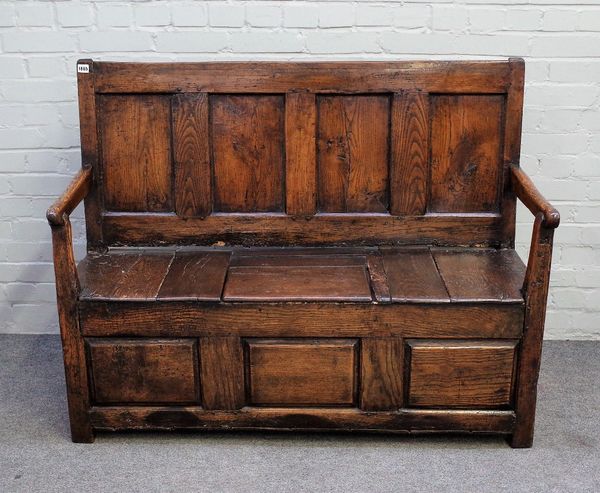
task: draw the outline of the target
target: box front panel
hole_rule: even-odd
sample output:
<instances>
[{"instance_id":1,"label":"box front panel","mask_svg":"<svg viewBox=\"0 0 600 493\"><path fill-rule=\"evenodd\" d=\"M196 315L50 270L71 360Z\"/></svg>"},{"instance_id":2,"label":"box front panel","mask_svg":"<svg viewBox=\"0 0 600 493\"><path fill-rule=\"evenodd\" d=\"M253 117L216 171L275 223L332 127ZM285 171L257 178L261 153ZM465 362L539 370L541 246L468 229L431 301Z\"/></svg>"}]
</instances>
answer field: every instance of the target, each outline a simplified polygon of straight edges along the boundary
<instances>
[{"instance_id":1,"label":"box front panel","mask_svg":"<svg viewBox=\"0 0 600 493\"><path fill-rule=\"evenodd\" d=\"M408 353L406 367L407 383L406 390L408 407L459 408L508 408L512 403L512 399L516 357L516 341L458 341L408 340Z\"/></svg>"},{"instance_id":2,"label":"box front panel","mask_svg":"<svg viewBox=\"0 0 600 493\"><path fill-rule=\"evenodd\" d=\"M96 404L182 404L199 402L199 379L197 366L197 342L192 339L101 339L96 338L86 340L90 362L93 399Z\"/></svg>"},{"instance_id":3,"label":"box front panel","mask_svg":"<svg viewBox=\"0 0 600 493\"><path fill-rule=\"evenodd\" d=\"M249 339L247 343L247 366L246 370L249 400L251 404L263 406L353 406L356 399L357 341L352 339L325 339L271 340Z\"/></svg>"}]
</instances>

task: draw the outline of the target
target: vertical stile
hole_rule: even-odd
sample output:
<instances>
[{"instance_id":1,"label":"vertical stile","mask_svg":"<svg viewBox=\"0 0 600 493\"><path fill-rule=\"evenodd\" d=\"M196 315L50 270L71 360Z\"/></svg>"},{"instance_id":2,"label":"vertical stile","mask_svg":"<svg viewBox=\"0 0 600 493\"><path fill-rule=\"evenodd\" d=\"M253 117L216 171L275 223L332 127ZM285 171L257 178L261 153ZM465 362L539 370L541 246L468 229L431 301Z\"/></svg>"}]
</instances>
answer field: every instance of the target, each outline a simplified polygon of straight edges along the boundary
<instances>
[{"instance_id":1,"label":"vertical stile","mask_svg":"<svg viewBox=\"0 0 600 493\"><path fill-rule=\"evenodd\" d=\"M96 99L94 77L94 65L92 60L79 60L77 64L78 68L77 78L80 130L80 136L82 159L82 166L91 166L93 170L93 177L96 184L100 183L100 172L98 164L98 139L96 109ZM100 186L93 186L85 199L86 235L89 249L102 245L102 231L101 212L103 208L101 190ZM85 68L83 72L79 67Z\"/></svg>"},{"instance_id":2,"label":"vertical stile","mask_svg":"<svg viewBox=\"0 0 600 493\"><path fill-rule=\"evenodd\" d=\"M503 231L501 236L506 244L505 246L514 247L516 206L516 199L510 185L510 165L519 164L520 158L523 100L524 72L524 60L512 57L509 61L510 71L510 83L506 99L504 117L503 173L503 181L500 191L500 210L502 218Z\"/></svg>"},{"instance_id":3,"label":"vertical stile","mask_svg":"<svg viewBox=\"0 0 600 493\"><path fill-rule=\"evenodd\" d=\"M404 365L403 356L403 340L399 337L369 337L361 339L360 406L363 411L397 410L403 406L403 369Z\"/></svg>"},{"instance_id":4,"label":"vertical stile","mask_svg":"<svg viewBox=\"0 0 600 493\"><path fill-rule=\"evenodd\" d=\"M391 146L390 211L392 215L423 215L427 210L429 170L429 111L428 94L417 91L408 91L394 94L392 102L391 122L392 132Z\"/></svg>"},{"instance_id":5,"label":"vertical stile","mask_svg":"<svg viewBox=\"0 0 600 493\"><path fill-rule=\"evenodd\" d=\"M291 215L304 215L309 216L315 214L316 210L316 101L314 93L286 93L285 120L286 166L286 212Z\"/></svg>"},{"instance_id":6,"label":"vertical stile","mask_svg":"<svg viewBox=\"0 0 600 493\"><path fill-rule=\"evenodd\" d=\"M212 208L211 175L209 153L209 146L208 97L206 93L180 94L174 96L172 102L172 133L174 154L175 178L175 211L179 217L204 217L210 214Z\"/></svg>"},{"instance_id":7,"label":"vertical stile","mask_svg":"<svg viewBox=\"0 0 600 493\"><path fill-rule=\"evenodd\" d=\"M201 381L202 404L205 409L214 409L229 410L242 408L245 401L244 374L243 364L244 360L242 346L240 338L235 336L225 336L221 337L200 337L199 350Z\"/></svg>"}]
</instances>

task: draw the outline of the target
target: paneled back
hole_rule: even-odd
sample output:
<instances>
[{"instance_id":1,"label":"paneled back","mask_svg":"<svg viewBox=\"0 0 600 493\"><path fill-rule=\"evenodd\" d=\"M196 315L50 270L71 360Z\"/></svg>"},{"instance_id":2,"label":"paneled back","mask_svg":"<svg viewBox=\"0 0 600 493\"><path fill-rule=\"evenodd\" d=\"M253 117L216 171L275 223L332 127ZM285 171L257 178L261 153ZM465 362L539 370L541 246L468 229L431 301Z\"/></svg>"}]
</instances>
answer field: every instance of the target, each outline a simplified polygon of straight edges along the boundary
<instances>
[{"instance_id":1,"label":"paneled back","mask_svg":"<svg viewBox=\"0 0 600 493\"><path fill-rule=\"evenodd\" d=\"M83 162L94 169L95 187L85 202L89 246L177 244L312 245L371 244L513 245L515 204L509 188L507 166L519 160L523 83L523 61L515 59L495 62L208 63L119 63L79 61L78 73Z\"/></svg>"}]
</instances>

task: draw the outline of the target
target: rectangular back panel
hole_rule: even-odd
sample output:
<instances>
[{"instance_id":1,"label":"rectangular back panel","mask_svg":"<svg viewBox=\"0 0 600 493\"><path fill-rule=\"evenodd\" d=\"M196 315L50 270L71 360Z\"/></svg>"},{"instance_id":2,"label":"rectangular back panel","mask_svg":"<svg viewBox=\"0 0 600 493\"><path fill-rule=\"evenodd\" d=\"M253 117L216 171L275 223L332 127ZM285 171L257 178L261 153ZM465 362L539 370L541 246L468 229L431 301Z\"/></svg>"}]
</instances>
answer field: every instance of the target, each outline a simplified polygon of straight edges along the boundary
<instances>
[{"instance_id":1,"label":"rectangular back panel","mask_svg":"<svg viewBox=\"0 0 600 493\"><path fill-rule=\"evenodd\" d=\"M519 59L502 62L178 63L141 64L79 61L90 65L90 73L79 73L83 163L94 167L95 188L85 202L90 248L115 245L203 244L216 243L262 245L419 244L491 246L512 245L514 236L514 198L508 191L508 165L519 160L523 81L523 63Z\"/></svg>"},{"instance_id":2,"label":"rectangular back panel","mask_svg":"<svg viewBox=\"0 0 600 493\"><path fill-rule=\"evenodd\" d=\"M320 212L387 212L389 187L388 166L389 142L389 98L384 95L360 95L358 96L322 96L318 98L318 203Z\"/></svg>"},{"instance_id":3,"label":"rectangular back panel","mask_svg":"<svg viewBox=\"0 0 600 493\"><path fill-rule=\"evenodd\" d=\"M282 211L284 207L283 190L284 165L283 134L284 96L263 95L216 95L210 97L212 158L213 168L213 210L221 212L243 212L250 213L274 211Z\"/></svg>"},{"instance_id":4,"label":"rectangular back panel","mask_svg":"<svg viewBox=\"0 0 600 493\"><path fill-rule=\"evenodd\" d=\"M456 96L439 95L431 97L431 183L428 210L438 212L496 212L498 207L500 179L502 172L502 129L504 97L496 95L487 96L474 95Z\"/></svg>"},{"instance_id":5,"label":"rectangular back panel","mask_svg":"<svg viewBox=\"0 0 600 493\"><path fill-rule=\"evenodd\" d=\"M110 95L100 97L100 121L104 178L104 197L107 210L149 212L172 211L171 160L170 111L170 101L168 97L151 95L137 96Z\"/></svg>"}]
</instances>

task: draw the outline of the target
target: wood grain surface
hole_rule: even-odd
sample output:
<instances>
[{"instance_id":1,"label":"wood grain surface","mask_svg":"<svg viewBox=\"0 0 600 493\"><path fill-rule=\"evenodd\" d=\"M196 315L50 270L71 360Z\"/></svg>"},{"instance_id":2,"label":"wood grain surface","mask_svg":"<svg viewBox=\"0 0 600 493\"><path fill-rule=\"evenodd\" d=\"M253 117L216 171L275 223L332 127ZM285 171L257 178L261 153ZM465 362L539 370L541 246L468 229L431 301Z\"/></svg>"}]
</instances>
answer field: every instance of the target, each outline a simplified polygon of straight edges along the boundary
<instances>
[{"instance_id":1,"label":"wood grain surface","mask_svg":"<svg viewBox=\"0 0 600 493\"><path fill-rule=\"evenodd\" d=\"M108 210L146 212L172 211L172 179L169 100L166 96L148 95L140 96L122 95L100 96L99 101L105 206Z\"/></svg>"},{"instance_id":2,"label":"wood grain surface","mask_svg":"<svg viewBox=\"0 0 600 493\"><path fill-rule=\"evenodd\" d=\"M224 410L241 408L245 403L243 350L240 338L233 336L213 336L200 338L200 356L202 388L202 401L204 409L219 409Z\"/></svg>"},{"instance_id":3,"label":"wood grain surface","mask_svg":"<svg viewBox=\"0 0 600 493\"><path fill-rule=\"evenodd\" d=\"M280 96L234 96L222 95L211 97L211 129L214 172L214 210L224 212L251 212L282 211L284 206L284 98Z\"/></svg>"},{"instance_id":4,"label":"wood grain surface","mask_svg":"<svg viewBox=\"0 0 600 493\"><path fill-rule=\"evenodd\" d=\"M302 405L311 406L352 405L355 400L356 386L357 340L327 339L323 340L247 340L249 389L250 403L258 405L289 406Z\"/></svg>"},{"instance_id":5,"label":"wood grain surface","mask_svg":"<svg viewBox=\"0 0 600 493\"><path fill-rule=\"evenodd\" d=\"M421 215L426 212L428 201L430 168L429 163L429 95L419 91L407 91L402 93L395 94L392 101L391 124L392 133L390 163L390 213L397 215Z\"/></svg>"},{"instance_id":6,"label":"wood grain surface","mask_svg":"<svg viewBox=\"0 0 600 493\"><path fill-rule=\"evenodd\" d=\"M398 337L377 338L369 337L361 339L361 347L360 408L367 411L393 410L402 408L404 403L403 393L404 351L402 339Z\"/></svg>"},{"instance_id":7,"label":"wood grain surface","mask_svg":"<svg viewBox=\"0 0 600 493\"><path fill-rule=\"evenodd\" d=\"M415 407L462 408L492 408L507 407L512 401L516 341L511 341L429 341L408 341L410 364L407 390L408 398L408 405Z\"/></svg>"},{"instance_id":8,"label":"wood grain surface","mask_svg":"<svg viewBox=\"0 0 600 493\"><path fill-rule=\"evenodd\" d=\"M83 60L91 70L78 75L83 170L49 210L72 439L79 442L93 442L95 429L300 429L495 432L509 434L512 447L532 445L536 395L554 231L560 217L519 167L525 62L514 58L506 61L112 63ZM527 269L514 251L516 198L534 214L535 220ZM88 254L76 268L69 215L81 200L85 201Z\"/></svg>"},{"instance_id":9,"label":"wood grain surface","mask_svg":"<svg viewBox=\"0 0 600 493\"><path fill-rule=\"evenodd\" d=\"M429 210L439 212L467 212L496 211L498 206L500 179L502 175L501 150L502 137L503 97L487 95L483 96L467 95L439 95L432 98L431 119L431 176Z\"/></svg>"},{"instance_id":10,"label":"wood grain surface","mask_svg":"<svg viewBox=\"0 0 600 493\"><path fill-rule=\"evenodd\" d=\"M99 404L138 404L145 403L182 404L199 402L199 381L197 367L197 345L194 339L87 339L93 387L94 401Z\"/></svg>"},{"instance_id":11,"label":"wood grain surface","mask_svg":"<svg viewBox=\"0 0 600 493\"><path fill-rule=\"evenodd\" d=\"M179 217L204 217L212 211L212 198L209 131L209 107L207 93L183 94L174 96L171 103L172 115L172 134L175 171L175 210Z\"/></svg>"},{"instance_id":12,"label":"wood grain surface","mask_svg":"<svg viewBox=\"0 0 600 493\"><path fill-rule=\"evenodd\" d=\"M386 212L388 208L389 98L384 96L323 96L318 98L318 196L319 210L323 212Z\"/></svg>"},{"instance_id":13,"label":"wood grain surface","mask_svg":"<svg viewBox=\"0 0 600 493\"><path fill-rule=\"evenodd\" d=\"M389 304L320 302L306 303L207 303L193 304L175 301L160 304L159 310L154 302L113 301L108 303L87 300L80 303L79 312L82 334L89 336L106 336L127 335L141 337L192 337L208 335L238 335L244 337L329 337L332 333L340 337L358 337L377 336L430 337L433 330L436 338L517 338L522 335L524 307L519 304L499 303L495 304L485 303L407 303Z\"/></svg>"},{"instance_id":14,"label":"wood grain surface","mask_svg":"<svg viewBox=\"0 0 600 493\"><path fill-rule=\"evenodd\" d=\"M285 109L286 175L286 212L290 215L312 215L316 212L317 188L316 139L317 108L315 95L310 93L288 93L285 97Z\"/></svg>"}]
</instances>

